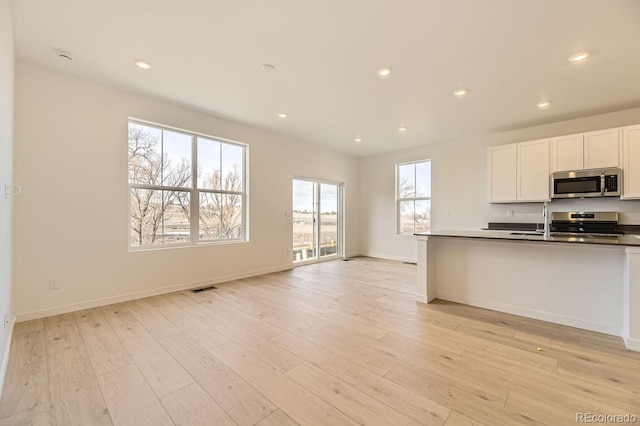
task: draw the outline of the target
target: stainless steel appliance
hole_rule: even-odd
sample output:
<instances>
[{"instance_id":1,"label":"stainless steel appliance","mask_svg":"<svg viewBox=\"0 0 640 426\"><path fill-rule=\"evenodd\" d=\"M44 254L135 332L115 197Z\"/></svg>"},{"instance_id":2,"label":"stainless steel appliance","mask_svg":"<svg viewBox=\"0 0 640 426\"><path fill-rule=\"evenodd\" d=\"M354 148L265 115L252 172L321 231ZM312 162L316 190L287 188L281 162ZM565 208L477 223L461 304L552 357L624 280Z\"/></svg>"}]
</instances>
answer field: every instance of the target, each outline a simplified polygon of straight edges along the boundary
<instances>
[{"instance_id":1,"label":"stainless steel appliance","mask_svg":"<svg viewBox=\"0 0 640 426\"><path fill-rule=\"evenodd\" d=\"M621 188L621 178L622 174L620 168L605 168L601 169L595 169L565 172L555 172L552 176L551 188L552 198L574 198L597 197L619 197Z\"/></svg>"},{"instance_id":2,"label":"stainless steel appliance","mask_svg":"<svg viewBox=\"0 0 640 426\"><path fill-rule=\"evenodd\" d=\"M618 228L618 212L551 212L551 220L550 232L552 236L571 236L614 237L624 234Z\"/></svg>"}]
</instances>

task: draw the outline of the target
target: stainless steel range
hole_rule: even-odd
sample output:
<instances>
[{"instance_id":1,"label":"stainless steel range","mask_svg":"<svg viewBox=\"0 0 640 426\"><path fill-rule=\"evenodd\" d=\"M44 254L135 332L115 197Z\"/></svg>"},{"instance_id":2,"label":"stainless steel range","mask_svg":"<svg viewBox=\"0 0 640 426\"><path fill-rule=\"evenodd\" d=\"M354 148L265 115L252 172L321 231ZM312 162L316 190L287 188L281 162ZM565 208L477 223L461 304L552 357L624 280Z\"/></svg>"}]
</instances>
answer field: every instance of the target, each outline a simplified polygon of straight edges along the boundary
<instances>
[{"instance_id":1,"label":"stainless steel range","mask_svg":"<svg viewBox=\"0 0 640 426\"><path fill-rule=\"evenodd\" d=\"M561 236L565 235L572 236L615 237L624 234L618 228L618 212L552 212L550 231L552 236Z\"/></svg>"}]
</instances>

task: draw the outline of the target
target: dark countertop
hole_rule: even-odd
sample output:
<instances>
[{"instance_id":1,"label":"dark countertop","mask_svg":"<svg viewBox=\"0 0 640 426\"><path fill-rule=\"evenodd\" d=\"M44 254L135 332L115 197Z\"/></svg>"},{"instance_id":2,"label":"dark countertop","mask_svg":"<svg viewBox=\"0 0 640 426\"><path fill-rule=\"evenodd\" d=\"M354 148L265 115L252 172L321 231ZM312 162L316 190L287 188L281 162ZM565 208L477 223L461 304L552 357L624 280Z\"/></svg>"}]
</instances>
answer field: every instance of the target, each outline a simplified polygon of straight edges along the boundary
<instances>
[{"instance_id":1,"label":"dark countertop","mask_svg":"<svg viewBox=\"0 0 640 426\"><path fill-rule=\"evenodd\" d=\"M640 246L640 235L628 235L612 237L588 237L566 236L556 236L544 237L542 233L523 231L503 231L483 230L479 231L446 230L442 231L436 231L429 233L419 233L414 235L419 236L426 236L464 238L485 239L491 239L530 242L559 243L569 243L590 244L616 246Z\"/></svg>"}]
</instances>

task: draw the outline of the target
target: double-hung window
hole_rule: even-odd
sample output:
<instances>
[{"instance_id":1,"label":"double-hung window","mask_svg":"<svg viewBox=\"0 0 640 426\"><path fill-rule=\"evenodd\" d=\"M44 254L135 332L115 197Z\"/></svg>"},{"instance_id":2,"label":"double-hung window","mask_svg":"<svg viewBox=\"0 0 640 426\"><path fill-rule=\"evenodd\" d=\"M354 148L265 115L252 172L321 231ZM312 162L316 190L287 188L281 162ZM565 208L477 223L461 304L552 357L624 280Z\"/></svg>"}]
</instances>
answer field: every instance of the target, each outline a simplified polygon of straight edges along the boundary
<instances>
[{"instance_id":1,"label":"double-hung window","mask_svg":"<svg viewBox=\"0 0 640 426\"><path fill-rule=\"evenodd\" d=\"M128 162L130 206L130 249L151 248L218 242L239 242L247 240L246 146L238 143L138 121L130 120L128 130Z\"/></svg>"},{"instance_id":2,"label":"double-hung window","mask_svg":"<svg viewBox=\"0 0 640 426\"><path fill-rule=\"evenodd\" d=\"M420 232L429 232L431 229L431 164L430 160L407 163L401 163L396 165L396 198L397 232L400 234L412 234Z\"/></svg>"}]
</instances>

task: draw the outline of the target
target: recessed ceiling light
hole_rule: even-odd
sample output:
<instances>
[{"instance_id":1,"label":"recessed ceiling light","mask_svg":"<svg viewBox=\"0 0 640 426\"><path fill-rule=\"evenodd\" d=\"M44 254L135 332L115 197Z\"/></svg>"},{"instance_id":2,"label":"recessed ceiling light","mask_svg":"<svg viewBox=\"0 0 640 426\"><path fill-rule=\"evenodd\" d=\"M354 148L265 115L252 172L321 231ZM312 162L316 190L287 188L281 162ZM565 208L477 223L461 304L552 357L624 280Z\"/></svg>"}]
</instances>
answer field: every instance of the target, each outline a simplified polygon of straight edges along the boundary
<instances>
[{"instance_id":1,"label":"recessed ceiling light","mask_svg":"<svg viewBox=\"0 0 640 426\"><path fill-rule=\"evenodd\" d=\"M579 52L569 57L568 60L573 63L577 63L581 62L585 60L590 56L590 52L583 51L585 52Z\"/></svg>"},{"instance_id":2,"label":"recessed ceiling light","mask_svg":"<svg viewBox=\"0 0 640 426\"><path fill-rule=\"evenodd\" d=\"M389 77L392 71L393 70L389 67L384 67L377 70L377 75L382 78L384 78Z\"/></svg>"},{"instance_id":3,"label":"recessed ceiling light","mask_svg":"<svg viewBox=\"0 0 640 426\"><path fill-rule=\"evenodd\" d=\"M142 69L147 70L151 69L151 64L145 61L141 60L136 60L135 63L138 67Z\"/></svg>"},{"instance_id":4,"label":"recessed ceiling light","mask_svg":"<svg viewBox=\"0 0 640 426\"><path fill-rule=\"evenodd\" d=\"M275 67L271 64L263 64L261 67L262 71L267 72L271 72L275 70Z\"/></svg>"},{"instance_id":5,"label":"recessed ceiling light","mask_svg":"<svg viewBox=\"0 0 640 426\"><path fill-rule=\"evenodd\" d=\"M288 114L286 113L278 113L278 117L282 118L284 118L282 119L287 118Z\"/></svg>"},{"instance_id":6,"label":"recessed ceiling light","mask_svg":"<svg viewBox=\"0 0 640 426\"><path fill-rule=\"evenodd\" d=\"M465 97L466 96L468 92L466 89L462 88L460 89L458 89L453 92L453 95L459 98Z\"/></svg>"},{"instance_id":7,"label":"recessed ceiling light","mask_svg":"<svg viewBox=\"0 0 640 426\"><path fill-rule=\"evenodd\" d=\"M536 107L540 109L544 109L548 108L551 104L551 102L549 101L541 101L536 104Z\"/></svg>"},{"instance_id":8,"label":"recessed ceiling light","mask_svg":"<svg viewBox=\"0 0 640 426\"><path fill-rule=\"evenodd\" d=\"M64 59L70 62L74 61L73 60L73 57L71 53L67 51L63 50L58 50L56 53L59 58Z\"/></svg>"},{"instance_id":9,"label":"recessed ceiling light","mask_svg":"<svg viewBox=\"0 0 640 426\"><path fill-rule=\"evenodd\" d=\"M353 140L357 143L359 143L363 140L359 137L357 137Z\"/></svg>"},{"instance_id":10,"label":"recessed ceiling light","mask_svg":"<svg viewBox=\"0 0 640 426\"><path fill-rule=\"evenodd\" d=\"M401 132L406 132L408 128L406 126L402 126L398 128L398 131Z\"/></svg>"}]
</instances>

